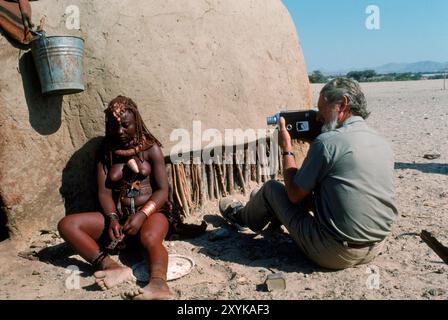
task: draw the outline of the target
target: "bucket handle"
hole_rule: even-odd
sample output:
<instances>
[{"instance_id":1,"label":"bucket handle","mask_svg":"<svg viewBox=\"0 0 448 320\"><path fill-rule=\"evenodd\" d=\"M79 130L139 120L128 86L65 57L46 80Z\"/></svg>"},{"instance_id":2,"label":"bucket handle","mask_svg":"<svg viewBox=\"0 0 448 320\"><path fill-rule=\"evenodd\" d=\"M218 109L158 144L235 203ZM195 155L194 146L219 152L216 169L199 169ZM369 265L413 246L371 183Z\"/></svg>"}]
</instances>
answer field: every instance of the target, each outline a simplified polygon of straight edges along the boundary
<instances>
[{"instance_id":1,"label":"bucket handle","mask_svg":"<svg viewBox=\"0 0 448 320\"><path fill-rule=\"evenodd\" d=\"M54 82L53 79L52 74L53 74L50 62L47 48L47 44L48 40L46 36L45 37L45 32L31 31L33 34L39 37L39 39L42 39L44 44L45 54L47 62L48 67L50 72L50 78L52 83Z\"/></svg>"}]
</instances>

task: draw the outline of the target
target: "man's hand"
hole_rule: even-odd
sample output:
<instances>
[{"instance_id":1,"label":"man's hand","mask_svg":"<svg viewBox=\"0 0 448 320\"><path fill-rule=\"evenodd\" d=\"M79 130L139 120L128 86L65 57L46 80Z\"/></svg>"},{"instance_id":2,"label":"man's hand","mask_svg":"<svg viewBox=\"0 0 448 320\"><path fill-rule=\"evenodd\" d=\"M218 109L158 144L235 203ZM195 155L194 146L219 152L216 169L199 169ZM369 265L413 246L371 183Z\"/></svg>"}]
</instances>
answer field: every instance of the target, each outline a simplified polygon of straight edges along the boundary
<instances>
[{"instance_id":1,"label":"man's hand","mask_svg":"<svg viewBox=\"0 0 448 320\"><path fill-rule=\"evenodd\" d=\"M133 235L137 234L143 224L143 223L146 219L146 215L142 212L138 211L137 213L130 216L127 220L123 227L123 229L126 234Z\"/></svg>"},{"instance_id":2,"label":"man's hand","mask_svg":"<svg viewBox=\"0 0 448 320\"><path fill-rule=\"evenodd\" d=\"M288 198L292 203L297 204L301 201L307 196L309 192L306 192L297 186L294 182L294 177L297 171L296 163L294 157L287 155L283 157L283 173L286 191L287 191ZM293 151L291 139L290 135L286 128L285 120L282 116L280 119L279 140L279 144L283 152L291 152Z\"/></svg>"},{"instance_id":3,"label":"man's hand","mask_svg":"<svg viewBox=\"0 0 448 320\"><path fill-rule=\"evenodd\" d=\"M122 237L122 227L117 219L112 219L110 222L109 230L108 231L110 239L113 240L118 239Z\"/></svg>"},{"instance_id":4,"label":"man's hand","mask_svg":"<svg viewBox=\"0 0 448 320\"><path fill-rule=\"evenodd\" d=\"M292 144L290 135L286 128L285 121L286 120L282 117L281 116L280 120L279 137L278 137L280 148L281 146L282 151L289 152L293 151L292 150Z\"/></svg>"}]
</instances>

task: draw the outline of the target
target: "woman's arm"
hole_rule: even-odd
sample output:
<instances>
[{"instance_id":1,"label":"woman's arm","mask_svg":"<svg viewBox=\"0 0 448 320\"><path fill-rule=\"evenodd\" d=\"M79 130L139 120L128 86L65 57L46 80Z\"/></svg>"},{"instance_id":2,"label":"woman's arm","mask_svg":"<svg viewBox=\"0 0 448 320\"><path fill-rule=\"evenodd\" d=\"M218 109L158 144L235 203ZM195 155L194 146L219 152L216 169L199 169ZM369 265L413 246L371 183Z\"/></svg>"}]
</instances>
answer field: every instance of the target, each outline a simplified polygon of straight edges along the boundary
<instances>
[{"instance_id":1,"label":"woman's arm","mask_svg":"<svg viewBox=\"0 0 448 320\"><path fill-rule=\"evenodd\" d=\"M108 232L109 236L111 240L117 239L122 237L122 226L120 225L116 206L114 202L111 189L106 187L107 172L104 168L103 164L98 160L97 167L97 173L98 193L99 201L103 211L103 213L107 218L111 219Z\"/></svg>"},{"instance_id":2,"label":"woman's arm","mask_svg":"<svg viewBox=\"0 0 448 320\"><path fill-rule=\"evenodd\" d=\"M153 147L148 150L149 155L149 159L152 167L152 178L156 185L152 186L154 191L150 198L140 211L143 211L147 217L148 216L155 212L163 206L166 202L168 198L168 192L169 188L167 176L166 171L165 162L162 150L158 145L154 145Z\"/></svg>"},{"instance_id":3,"label":"woman's arm","mask_svg":"<svg viewBox=\"0 0 448 320\"><path fill-rule=\"evenodd\" d=\"M98 194L98 198L104 214L106 215L110 213L117 213L116 210L117 210L112 195L112 190L106 187L107 172L104 168L103 164L98 160L97 167L97 174Z\"/></svg>"}]
</instances>

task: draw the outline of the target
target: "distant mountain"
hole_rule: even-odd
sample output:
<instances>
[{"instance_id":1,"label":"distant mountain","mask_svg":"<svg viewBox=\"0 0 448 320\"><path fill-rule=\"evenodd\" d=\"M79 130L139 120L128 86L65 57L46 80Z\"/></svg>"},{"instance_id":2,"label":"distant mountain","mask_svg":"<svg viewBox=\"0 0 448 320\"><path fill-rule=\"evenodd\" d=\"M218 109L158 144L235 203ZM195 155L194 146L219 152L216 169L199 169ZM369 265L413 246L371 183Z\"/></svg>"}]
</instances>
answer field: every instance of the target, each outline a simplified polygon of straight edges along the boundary
<instances>
[{"instance_id":1,"label":"distant mountain","mask_svg":"<svg viewBox=\"0 0 448 320\"><path fill-rule=\"evenodd\" d=\"M441 72L448 69L448 62L442 63L431 61L419 61L421 62L409 63L391 63L378 67L374 69L377 73L381 74L394 73L426 73Z\"/></svg>"},{"instance_id":2,"label":"distant mountain","mask_svg":"<svg viewBox=\"0 0 448 320\"><path fill-rule=\"evenodd\" d=\"M443 63L431 61L419 61L421 62L409 63L389 63L381 66L375 67L358 68L337 70L336 71L320 70L325 75L344 75L351 71L375 70L377 74L400 73L429 73L442 72L448 69L448 62Z\"/></svg>"}]
</instances>

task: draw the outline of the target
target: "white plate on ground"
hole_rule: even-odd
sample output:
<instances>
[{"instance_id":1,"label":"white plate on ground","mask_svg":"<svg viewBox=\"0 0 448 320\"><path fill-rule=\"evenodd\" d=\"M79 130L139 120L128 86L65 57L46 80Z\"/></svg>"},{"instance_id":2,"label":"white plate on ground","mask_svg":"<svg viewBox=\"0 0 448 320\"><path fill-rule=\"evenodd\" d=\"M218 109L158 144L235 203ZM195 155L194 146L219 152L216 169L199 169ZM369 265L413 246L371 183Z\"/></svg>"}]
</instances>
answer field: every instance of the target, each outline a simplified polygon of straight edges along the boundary
<instances>
[{"instance_id":1,"label":"white plate on ground","mask_svg":"<svg viewBox=\"0 0 448 320\"><path fill-rule=\"evenodd\" d=\"M170 254L168 262L167 281L178 279L190 273L193 268L195 264L191 258L181 255L175 254ZM148 266L146 261L142 261L132 266L133 273L137 280L141 282L149 282L149 277Z\"/></svg>"}]
</instances>

